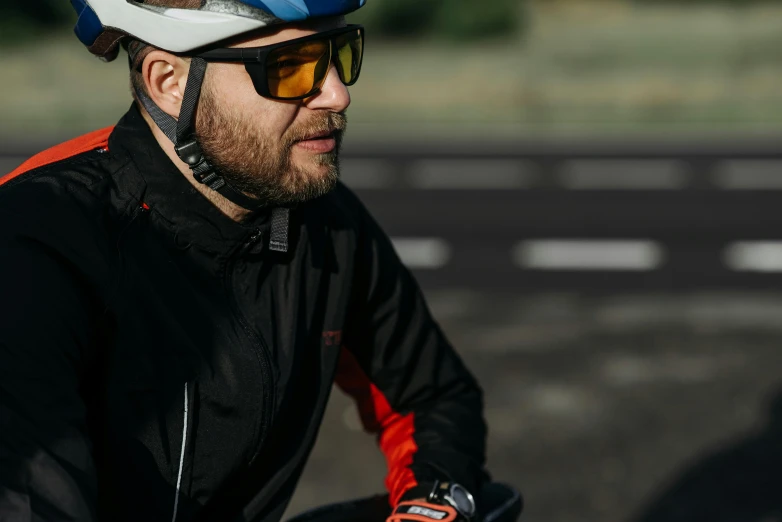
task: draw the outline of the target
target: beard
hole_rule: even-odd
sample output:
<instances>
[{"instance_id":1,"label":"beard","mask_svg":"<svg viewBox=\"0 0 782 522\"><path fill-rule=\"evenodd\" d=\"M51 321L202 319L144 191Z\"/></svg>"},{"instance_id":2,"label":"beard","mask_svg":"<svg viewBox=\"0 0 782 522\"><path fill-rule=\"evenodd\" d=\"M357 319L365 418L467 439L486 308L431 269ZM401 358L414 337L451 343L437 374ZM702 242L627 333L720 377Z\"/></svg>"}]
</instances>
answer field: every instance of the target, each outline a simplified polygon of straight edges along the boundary
<instances>
[{"instance_id":1,"label":"beard","mask_svg":"<svg viewBox=\"0 0 782 522\"><path fill-rule=\"evenodd\" d=\"M196 135L205 157L234 189L258 199L269 206L288 206L308 201L326 194L334 188L339 178L339 153L347 120L345 113L316 113L308 120L289 127L280 139L276 140L266 135L257 118L246 113L219 106L214 96L205 85L196 114ZM294 164L292 158L293 148L296 143L314 134L332 131L336 142L335 149L329 153L311 154L311 165L299 166Z\"/></svg>"}]
</instances>

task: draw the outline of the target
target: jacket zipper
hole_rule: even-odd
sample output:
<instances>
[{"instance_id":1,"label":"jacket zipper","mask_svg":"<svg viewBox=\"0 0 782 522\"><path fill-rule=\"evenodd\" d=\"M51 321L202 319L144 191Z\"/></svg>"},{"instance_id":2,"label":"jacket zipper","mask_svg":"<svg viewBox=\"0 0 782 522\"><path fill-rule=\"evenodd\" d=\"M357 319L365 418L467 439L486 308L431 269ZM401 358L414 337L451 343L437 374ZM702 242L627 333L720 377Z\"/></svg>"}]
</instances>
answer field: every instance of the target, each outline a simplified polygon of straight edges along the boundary
<instances>
[{"instance_id":1,"label":"jacket zipper","mask_svg":"<svg viewBox=\"0 0 782 522\"><path fill-rule=\"evenodd\" d=\"M253 329L241 311L237 300L232 290L233 274L233 269L240 256L248 251L262 236L262 230L256 230L241 247L233 262L229 263L227 269L226 286L233 313L248 337L252 343L252 347L261 366L263 394L261 418L261 425L253 443L254 451L248 465L252 465L259 454L268 430L269 419L273 402L274 388L271 381L270 356L267 344L260 334Z\"/></svg>"},{"instance_id":2,"label":"jacket zipper","mask_svg":"<svg viewBox=\"0 0 782 522\"><path fill-rule=\"evenodd\" d=\"M174 505L172 518L172 522L176 522L178 510L178 503L180 494L182 477L184 465L184 460L187 443L188 434L189 414L190 409L188 391L188 383L185 381L184 388L184 402L183 427L181 448L178 473L177 476Z\"/></svg>"}]
</instances>

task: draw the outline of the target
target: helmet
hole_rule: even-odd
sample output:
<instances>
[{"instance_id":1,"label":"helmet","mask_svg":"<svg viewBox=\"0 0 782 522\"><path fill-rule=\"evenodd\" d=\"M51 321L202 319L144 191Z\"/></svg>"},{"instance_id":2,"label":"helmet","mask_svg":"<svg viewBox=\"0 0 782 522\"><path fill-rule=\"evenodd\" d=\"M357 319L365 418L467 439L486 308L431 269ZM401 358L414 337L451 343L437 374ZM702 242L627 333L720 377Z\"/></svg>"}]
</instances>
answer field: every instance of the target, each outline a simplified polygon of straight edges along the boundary
<instances>
[{"instance_id":1,"label":"helmet","mask_svg":"<svg viewBox=\"0 0 782 522\"><path fill-rule=\"evenodd\" d=\"M366 0L114 0L70 0L78 15L75 32L82 43L94 54L109 62L117 57L119 42L127 37L142 41L158 48L177 53L186 53L247 32L271 25L305 20L309 18L347 14L363 6Z\"/></svg>"}]
</instances>

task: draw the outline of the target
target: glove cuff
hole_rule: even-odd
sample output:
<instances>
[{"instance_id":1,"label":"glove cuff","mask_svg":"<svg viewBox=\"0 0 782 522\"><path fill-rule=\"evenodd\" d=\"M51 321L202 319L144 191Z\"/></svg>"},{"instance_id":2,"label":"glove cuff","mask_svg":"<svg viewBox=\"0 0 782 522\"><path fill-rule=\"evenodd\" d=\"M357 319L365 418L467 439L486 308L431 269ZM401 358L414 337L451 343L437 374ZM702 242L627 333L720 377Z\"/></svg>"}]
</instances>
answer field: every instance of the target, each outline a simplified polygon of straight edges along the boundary
<instances>
[{"instance_id":1,"label":"glove cuff","mask_svg":"<svg viewBox=\"0 0 782 522\"><path fill-rule=\"evenodd\" d=\"M387 520L387 522L454 522L461 519L456 510L450 506L429 503L422 501L406 501L400 503L394 510L392 514Z\"/></svg>"}]
</instances>

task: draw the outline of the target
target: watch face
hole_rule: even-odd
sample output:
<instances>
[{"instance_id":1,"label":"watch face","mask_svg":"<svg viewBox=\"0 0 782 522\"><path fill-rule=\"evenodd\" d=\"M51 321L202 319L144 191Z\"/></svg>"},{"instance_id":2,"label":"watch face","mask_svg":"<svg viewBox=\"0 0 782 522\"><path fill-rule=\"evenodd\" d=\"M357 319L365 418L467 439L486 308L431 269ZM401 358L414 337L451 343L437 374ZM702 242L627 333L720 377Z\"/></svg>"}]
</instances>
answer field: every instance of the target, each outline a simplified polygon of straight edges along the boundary
<instances>
[{"instance_id":1,"label":"watch face","mask_svg":"<svg viewBox=\"0 0 782 522\"><path fill-rule=\"evenodd\" d=\"M452 484L450 491L450 496L455 505L454 507L461 513L469 517L473 516L475 512L475 503L471 494L463 487L457 484Z\"/></svg>"}]
</instances>

